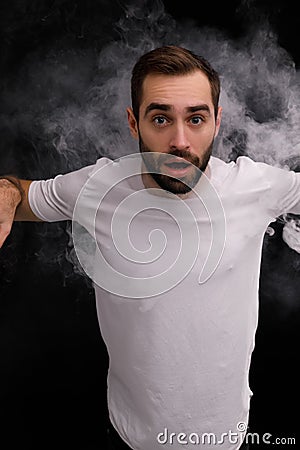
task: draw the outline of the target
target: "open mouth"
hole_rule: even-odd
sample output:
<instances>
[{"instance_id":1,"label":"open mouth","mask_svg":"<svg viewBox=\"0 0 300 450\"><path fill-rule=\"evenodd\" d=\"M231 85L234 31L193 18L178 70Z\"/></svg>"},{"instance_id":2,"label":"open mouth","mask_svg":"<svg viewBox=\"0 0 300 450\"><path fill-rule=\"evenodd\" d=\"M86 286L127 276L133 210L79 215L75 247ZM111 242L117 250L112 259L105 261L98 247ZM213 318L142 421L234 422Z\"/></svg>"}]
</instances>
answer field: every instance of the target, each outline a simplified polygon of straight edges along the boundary
<instances>
[{"instance_id":1,"label":"open mouth","mask_svg":"<svg viewBox=\"0 0 300 450\"><path fill-rule=\"evenodd\" d=\"M163 165L163 172L167 175L173 176L179 178L187 174L189 170L193 167L193 165L187 161L185 161L181 159L181 160L177 161L165 162Z\"/></svg>"},{"instance_id":2,"label":"open mouth","mask_svg":"<svg viewBox=\"0 0 300 450\"><path fill-rule=\"evenodd\" d=\"M166 166L171 168L174 169L182 169L187 167L190 166L190 163L186 162L173 162L169 163L165 163Z\"/></svg>"}]
</instances>

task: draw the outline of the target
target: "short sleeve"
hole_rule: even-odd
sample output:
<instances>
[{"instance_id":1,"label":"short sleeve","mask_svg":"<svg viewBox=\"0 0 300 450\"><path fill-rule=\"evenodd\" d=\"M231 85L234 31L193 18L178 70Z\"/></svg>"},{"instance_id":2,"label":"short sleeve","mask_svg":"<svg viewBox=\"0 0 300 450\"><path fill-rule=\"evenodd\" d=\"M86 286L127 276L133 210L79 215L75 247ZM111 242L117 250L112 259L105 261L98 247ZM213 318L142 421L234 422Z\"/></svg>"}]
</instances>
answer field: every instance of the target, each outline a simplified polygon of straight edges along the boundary
<instances>
[{"instance_id":1,"label":"short sleeve","mask_svg":"<svg viewBox=\"0 0 300 450\"><path fill-rule=\"evenodd\" d=\"M265 205L268 211L272 216L277 217L285 213L300 214L300 173L275 167L262 163L257 163L262 171L263 175L267 182L269 188L264 199L263 197L261 200Z\"/></svg>"},{"instance_id":2,"label":"short sleeve","mask_svg":"<svg viewBox=\"0 0 300 450\"><path fill-rule=\"evenodd\" d=\"M300 173L272 166L268 164L260 162L256 162L246 156L241 156L236 161L240 176L240 181L244 186L246 191L256 192L258 203L270 218L274 219L285 213L300 214Z\"/></svg>"},{"instance_id":3,"label":"short sleeve","mask_svg":"<svg viewBox=\"0 0 300 450\"><path fill-rule=\"evenodd\" d=\"M28 198L29 204L34 214L39 218L44 221L50 222L68 220L72 219L75 205L80 192L82 188L94 171L111 161L107 158L101 158L93 165L87 166L75 171L68 173L64 175L60 174L53 179L34 181L31 183L28 194Z\"/></svg>"}]
</instances>

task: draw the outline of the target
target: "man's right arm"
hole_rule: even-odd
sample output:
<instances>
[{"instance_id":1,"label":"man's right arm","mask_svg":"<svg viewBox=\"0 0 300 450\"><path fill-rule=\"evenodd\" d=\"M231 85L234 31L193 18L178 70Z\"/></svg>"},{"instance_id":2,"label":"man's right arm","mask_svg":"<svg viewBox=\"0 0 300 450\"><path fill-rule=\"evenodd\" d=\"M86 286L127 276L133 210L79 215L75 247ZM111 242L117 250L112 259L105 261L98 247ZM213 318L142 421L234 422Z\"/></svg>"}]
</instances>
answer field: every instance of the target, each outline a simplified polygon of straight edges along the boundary
<instances>
[{"instance_id":1,"label":"man's right arm","mask_svg":"<svg viewBox=\"0 0 300 450\"><path fill-rule=\"evenodd\" d=\"M25 180L21 180L13 176L0 176L0 248L11 231L13 221L28 221L43 222L41 221L53 222L65 220L72 220L74 208L79 194L81 190L93 172L104 166L110 161L106 158L99 158L95 164L83 167L78 170L64 174L60 174L51 179L35 181Z\"/></svg>"}]
</instances>

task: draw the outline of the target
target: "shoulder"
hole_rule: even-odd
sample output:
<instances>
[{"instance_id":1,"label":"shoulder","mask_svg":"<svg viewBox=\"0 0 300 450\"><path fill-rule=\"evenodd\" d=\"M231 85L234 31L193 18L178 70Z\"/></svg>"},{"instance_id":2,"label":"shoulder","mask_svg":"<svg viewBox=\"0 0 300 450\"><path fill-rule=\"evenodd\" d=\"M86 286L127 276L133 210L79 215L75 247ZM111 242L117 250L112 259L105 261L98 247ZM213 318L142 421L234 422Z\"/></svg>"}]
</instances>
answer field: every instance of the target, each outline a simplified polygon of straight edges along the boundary
<instances>
[{"instance_id":1,"label":"shoulder","mask_svg":"<svg viewBox=\"0 0 300 450\"><path fill-rule=\"evenodd\" d=\"M269 164L262 162L255 161L247 156L241 156L236 159L236 161L226 162L216 157L211 157L211 166L212 172L215 178L219 178L223 179L230 175L234 178L242 176L245 181L251 178L258 178L266 180L276 178L280 175L281 177L285 175L287 176L290 171L280 167L273 166Z\"/></svg>"},{"instance_id":2,"label":"shoulder","mask_svg":"<svg viewBox=\"0 0 300 450\"><path fill-rule=\"evenodd\" d=\"M211 163L214 170L220 170L225 172L249 170L256 170L261 167L272 167L267 164L259 162L254 161L254 160L247 156L240 156L234 161L226 162L217 157L211 156Z\"/></svg>"},{"instance_id":3,"label":"shoulder","mask_svg":"<svg viewBox=\"0 0 300 450\"><path fill-rule=\"evenodd\" d=\"M109 158L105 157L100 157L100 158L96 160L95 164L88 166L89 169L88 176L92 176L93 175L99 170L100 170L105 167L110 166L113 162L114 161Z\"/></svg>"}]
</instances>

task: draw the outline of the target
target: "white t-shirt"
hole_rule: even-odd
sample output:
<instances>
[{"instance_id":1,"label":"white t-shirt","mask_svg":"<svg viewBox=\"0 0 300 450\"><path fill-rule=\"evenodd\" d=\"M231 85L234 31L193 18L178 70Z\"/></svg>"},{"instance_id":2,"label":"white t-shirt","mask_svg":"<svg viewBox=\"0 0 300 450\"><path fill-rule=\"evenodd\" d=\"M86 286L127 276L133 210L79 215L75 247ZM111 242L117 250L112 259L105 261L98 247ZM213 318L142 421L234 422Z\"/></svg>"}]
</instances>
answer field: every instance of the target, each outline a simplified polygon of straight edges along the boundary
<instances>
[{"instance_id":1,"label":"white t-shirt","mask_svg":"<svg viewBox=\"0 0 300 450\"><path fill-rule=\"evenodd\" d=\"M248 420L250 398L252 394L248 384L249 367L258 319L258 292L262 245L267 225L285 212L300 214L300 174L253 161L247 157L239 157L236 162L227 163L212 156L209 162L210 180L222 204L226 225L224 245L220 260L208 278L199 284L199 276L209 250L213 218L208 216L198 197L192 195L184 200L194 215L200 235L200 243L194 263L181 281L165 292L144 298L131 298L114 291L109 292L101 285L95 284L98 317L102 335L107 347L110 359L108 378L108 404L111 421L125 442L135 450L142 450L211 448L214 443L226 450L239 449ZM128 287L132 277L148 278L167 271L181 237L178 227L170 215L150 207L134 217L130 236L141 253L149 248L149 238L152 230L163 229L168 238L169 255L165 255L149 264L140 264L130 261L114 250L111 222L114 213L123 200L144 189L141 177L137 176L123 180L120 188L108 193L108 197L95 217L96 238L109 263L128 277ZM34 181L29 189L29 203L35 215L46 221L72 220L76 201L83 185L88 181L85 200L87 206L81 223L88 229L92 224L85 218L94 216L90 212L98 208L99 198L115 180L114 171L120 170L120 163L101 157L95 164L65 175L59 175L52 180ZM93 174L106 165L110 170L93 182ZM196 245L193 228L187 244L191 253ZM172 267L172 274L179 279L178 264ZM173 198L163 198L167 202L175 204ZM180 218L184 226L184 211ZM123 230L125 241L127 230Z\"/></svg>"}]
</instances>

